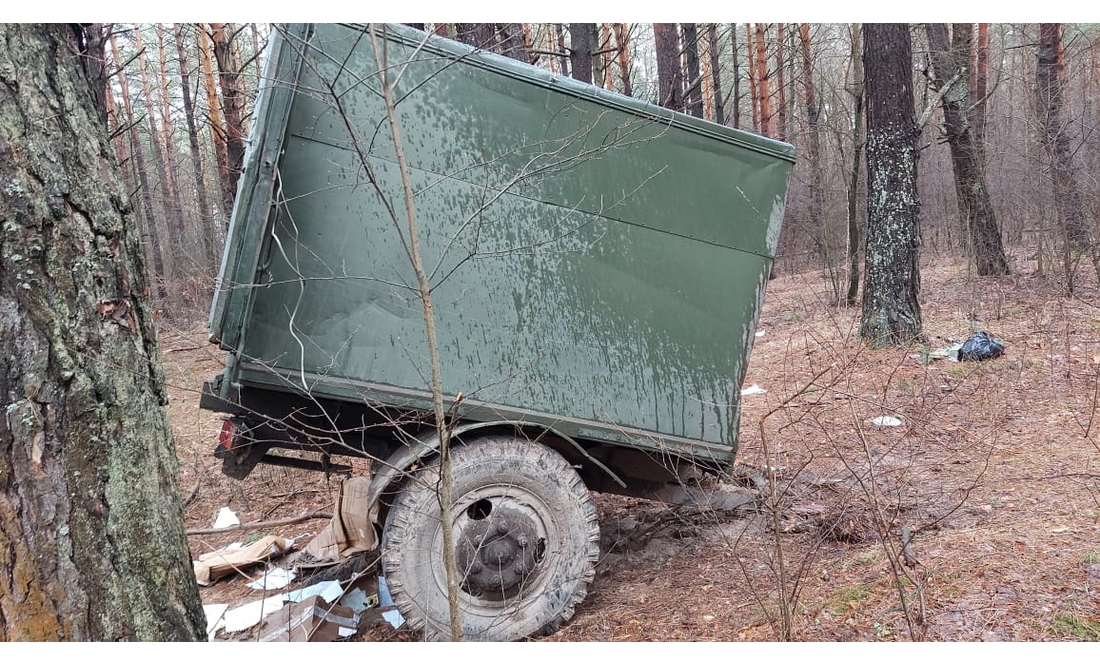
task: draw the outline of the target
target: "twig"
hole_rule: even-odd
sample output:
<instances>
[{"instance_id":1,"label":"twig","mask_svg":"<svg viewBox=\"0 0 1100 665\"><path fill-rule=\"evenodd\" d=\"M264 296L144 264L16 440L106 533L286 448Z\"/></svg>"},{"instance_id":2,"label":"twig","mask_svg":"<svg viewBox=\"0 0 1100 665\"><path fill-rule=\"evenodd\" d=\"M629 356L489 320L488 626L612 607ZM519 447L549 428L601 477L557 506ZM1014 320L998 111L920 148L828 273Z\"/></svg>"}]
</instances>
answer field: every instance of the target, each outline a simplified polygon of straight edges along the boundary
<instances>
[{"instance_id":1,"label":"twig","mask_svg":"<svg viewBox=\"0 0 1100 665\"><path fill-rule=\"evenodd\" d=\"M250 529L259 529L294 524L306 521L321 519L330 519L334 516L332 513L320 511L312 511L296 517L267 521L244 523L227 527L203 529L195 529L186 531L186 535L207 535L224 533L234 531Z\"/></svg>"}]
</instances>

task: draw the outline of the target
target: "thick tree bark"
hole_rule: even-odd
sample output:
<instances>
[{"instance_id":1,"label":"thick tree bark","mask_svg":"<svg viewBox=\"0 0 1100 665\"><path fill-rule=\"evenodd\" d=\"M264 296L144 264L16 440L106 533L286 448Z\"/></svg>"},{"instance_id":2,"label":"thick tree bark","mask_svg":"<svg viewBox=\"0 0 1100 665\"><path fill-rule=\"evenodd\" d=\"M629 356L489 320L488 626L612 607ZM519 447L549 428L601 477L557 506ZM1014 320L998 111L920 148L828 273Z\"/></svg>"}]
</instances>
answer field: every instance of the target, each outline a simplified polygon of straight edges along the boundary
<instances>
[{"instance_id":1,"label":"thick tree bark","mask_svg":"<svg viewBox=\"0 0 1100 665\"><path fill-rule=\"evenodd\" d=\"M693 23L682 23L683 45L687 78L687 89L685 95L686 112L696 117L703 118L704 111L698 42L698 33L697 24Z\"/></svg>"},{"instance_id":2,"label":"thick tree bark","mask_svg":"<svg viewBox=\"0 0 1100 665\"><path fill-rule=\"evenodd\" d=\"M725 112L720 73L719 44L716 23L709 23L707 29L707 42L709 51L710 75L712 87L714 114L714 121L719 124L725 124Z\"/></svg>"},{"instance_id":3,"label":"thick tree bark","mask_svg":"<svg viewBox=\"0 0 1100 665\"><path fill-rule=\"evenodd\" d=\"M941 91L948 87L940 99L944 118L944 126L951 154L959 213L967 232L978 275L985 276L1009 274L1009 266L1003 249L1001 235L989 194L979 148L975 140L967 112L971 97L966 72L971 43L971 24L954 24L952 44L948 42L947 25L942 23L929 23L925 25L933 68L935 85Z\"/></svg>"},{"instance_id":4,"label":"thick tree bark","mask_svg":"<svg viewBox=\"0 0 1100 665\"><path fill-rule=\"evenodd\" d=\"M456 38L460 41L476 48L487 50L493 50L495 46L495 31L492 23L456 23Z\"/></svg>"},{"instance_id":5,"label":"thick tree bark","mask_svg":"<svg viewBox=\"0 0 1100 665\"><path fill-rule=\"evenodd\" d=\"M653 27L657 60L659 98L658 105L677 111L684 111L683 72L680 62L680 50L676 23L654 23Z\"/></svg>"},{"instance_id":6,"label":"thick tree bark","mask_svg":"<svg viewBox=\"0 0 1100 665\"><path fill-rule=\"evenodd\" d=\"M759 102L757 91L757 81L756 62L754 46L755 41L753 34L752 24L746 23L746 57L748 65L748 77L751 108L752 130L757 133L761 133Z\"/></svg>"},{"instance_id":7,"label":"thick tree bark","mask_svg":"<svg viewBox=\"0 0 1100 665\"><path fill-rule=\"evenodd\" d=\"M593 83L592 46L592 31L595 24L583 23L569 23L570 41L570 56L571 78L588 83Z\"/></svg>"},{"instance_id":8,"label":"thick tree bark","mask_svg":"<svg viewBox=\"0 0 1100 665\"><path fill-rule=\"evenodd\" d=\"M845 303L850 307L855 306L859 290L860 276L859 256L862 243L857 211L862 154L864 146L862 133L864 122L864 73L862 63L862 27L859 23L851 25L851 58L853 70L853 77L849 92L853 98L852 144L853 148L851 168L848 174L847 203L848 245L848 286Z\"/></svg>"},{"instance_id":9,"label":"thick tree bark","mask_svg":"<svg viewBox=\"0 0 1100 665\"><path fill-rule=\"evenodd\" d=\"M215 248L212 216L203 172L198 129L195 119L190 87L190 71L183 36L182 24L176 23L173 28L176 41L179 60L182 100L187 128L193 176L195 183L197 203L199 210L198 234L203 245L207 263L216 270L219 257Z\"/></svg>"},{"instance_id":10,"label":"thick tree bark","mask_svg":"<svg viewBox=\"0 0 1100 665\"><path fill-rule=\"evenodd\" d=\"M236 51L233 36L229 34L229 25L220 23L210 23L213 49L218 68L222 103L225 123L225 140L227 163L226 178L222 183L222 195L226 210L231 210L236 193L238 180L243 168L244 144L244 95L241 88L239 58Z\"/></svg>"},{"instance_id":11,"label":"thick tree bark","mask_svg":"<svg viewBox=\"0 0 1100 665\"><path fill-rule=\"evenodd\" d=\"M518 23L504 23L498 24L499 28L498 30L500 37L500 53L508 57L524 62L528 62L528 51L525 42L522 24Z\"/></svg>"},{"instance_id":12,"label":"thick tree bark","mask_svg":"<svg viewBox=\"0 0 1100 665\"><path fill-rule=\"evenodd\" d=\"M911 38L908 24L873 24L864 25L864 61L867 102L867 160L869 184L865 277L860 334L865 341L875 346L908 344L921 336L921 318L919 302L919 200L917 190L917 136L914 108Z\"/></svg>"},{"instance_id":13,"label":"thick tree bark","mask_svg":"<svg viewBox=\"0 0 1100 665\"><path fill-rule=\"evenodd\" d=\"M177 460L164 407L167 400L150 312L142 301L146 294L145 276L132 219L88 81L78 62L72 29L64 25L0 24L0 181L0 322L0 492L0 640L205 640L205 621L188 551L179 496Z\"/></svg>"}]
</instances>

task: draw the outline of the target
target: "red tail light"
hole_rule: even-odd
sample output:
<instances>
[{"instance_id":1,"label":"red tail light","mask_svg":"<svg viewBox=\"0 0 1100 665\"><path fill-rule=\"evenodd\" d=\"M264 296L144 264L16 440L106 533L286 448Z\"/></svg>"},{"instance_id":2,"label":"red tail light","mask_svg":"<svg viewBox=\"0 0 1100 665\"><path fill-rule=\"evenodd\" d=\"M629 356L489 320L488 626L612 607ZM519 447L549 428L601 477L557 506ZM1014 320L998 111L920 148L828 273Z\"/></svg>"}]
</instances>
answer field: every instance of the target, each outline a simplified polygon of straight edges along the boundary
<instances>
[{"instance_id":1,"label":"red tail light","mask_svg":"<svg viewBox=\"0 0 1100 665\"><path fill-rule=\"evenodd\" d=\"M231 419L224 419L222 425L219 435L219 447L227 451L231 450L235 444L237 435L235 422Z\"/></svg>"}]
</instances>

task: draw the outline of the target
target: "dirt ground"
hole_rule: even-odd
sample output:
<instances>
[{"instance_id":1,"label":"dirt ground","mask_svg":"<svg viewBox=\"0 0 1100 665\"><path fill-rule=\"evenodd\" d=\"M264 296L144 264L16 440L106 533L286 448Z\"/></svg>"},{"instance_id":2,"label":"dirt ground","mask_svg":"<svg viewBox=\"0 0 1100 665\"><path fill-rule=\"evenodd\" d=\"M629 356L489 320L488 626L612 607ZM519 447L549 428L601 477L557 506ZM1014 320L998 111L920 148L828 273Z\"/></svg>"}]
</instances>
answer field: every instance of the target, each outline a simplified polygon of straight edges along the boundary
<instances>
[{"instance_id":1,"label":"dirt ground","mask_svg":"<svg viewBox=\"0 0 1100 665\"><path fill-rule=\"evenodd\" d=\"M1081 271L1075 297L1064 297L1058 284L1019 255L1016 275L1002 279L975 278L963 262L938 260L922 269L921 306L928 345L872 351L857 342L858 310L831 305L828 283L819 272L779 277L770 282L745 387L757 385L766 392L744 397L738 460L744 470L775 481L762 487L760 509L737 515L674 508L641 500L597 495L605 546L596 579L574 618L548 641L886 641L919 639L943 641L1100 641L1100 421L1100 293L1094 276ZM338 480L303 471L260 466L245 482L228 479L211 453L221 424L216 415L197 409L201 382L220 370L223 356L207 342L202 324L186 329L164 326L161 341L189 529L210 527L219 508L230 506L244 522L275 520L332 508ZM980 363L931 358L929 352L959 341L982 329L1005 343L1005 356ZM262 597L239 576L203 589L204 602L239 604ZM239 532L189 537L193 557L249 535ZM314 520L266 530L305 543L326 523ZM359 640L416 641L417 634L387 627L366 631ZM896 428L873 424L880 415L901 420Z\"/></svg>"}]
</instances>

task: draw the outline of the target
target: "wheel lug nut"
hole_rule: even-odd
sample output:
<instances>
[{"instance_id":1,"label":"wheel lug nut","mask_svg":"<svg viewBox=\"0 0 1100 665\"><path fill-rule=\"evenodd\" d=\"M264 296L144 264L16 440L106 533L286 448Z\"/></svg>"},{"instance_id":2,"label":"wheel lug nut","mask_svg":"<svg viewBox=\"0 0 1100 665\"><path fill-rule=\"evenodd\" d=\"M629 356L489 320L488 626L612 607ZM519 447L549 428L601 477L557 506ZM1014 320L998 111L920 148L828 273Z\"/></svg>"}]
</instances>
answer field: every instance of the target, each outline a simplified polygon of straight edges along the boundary
<instances>
[{"instance_id":1,"label":"wheel lug nut","mask_svg":"<svg viewBox=\"0 0 1100 665\"><path fill-rule=\"evenodd\" d=\"M516 541L517 545L521 548L526 548L529 542L526 536L520 535Z\"/></svg>"},{"instance_id":2,"label":"wheel lug nut","mask_svg":"<svg viewBox=\"0 0 1100 665\"><path fill-rule=\"evenodd\" d=\"M471 564L469 569L471 573L476 574L480 573L483 569L483 565L478 561L475 561Z\"/></svg>"},{"instance_id":3,"label":"wheel lug nut","mask_svg":"<svg viewBox=\"0 0 1100 665\"><path fill-rule=\"evenodd\" d=\"M507 524L499 524L495 527L498 534L503 535L507 534L509 530Z\"/></svg>"}]
</instances>

